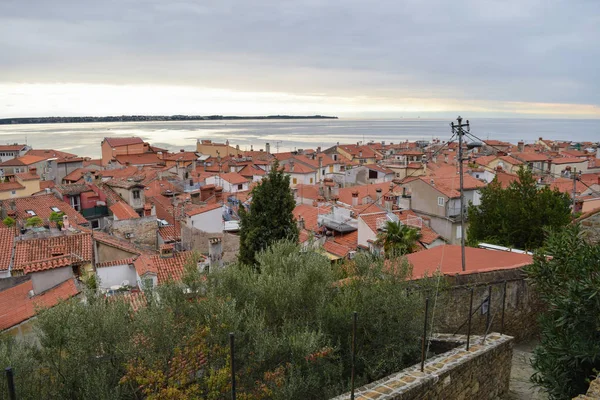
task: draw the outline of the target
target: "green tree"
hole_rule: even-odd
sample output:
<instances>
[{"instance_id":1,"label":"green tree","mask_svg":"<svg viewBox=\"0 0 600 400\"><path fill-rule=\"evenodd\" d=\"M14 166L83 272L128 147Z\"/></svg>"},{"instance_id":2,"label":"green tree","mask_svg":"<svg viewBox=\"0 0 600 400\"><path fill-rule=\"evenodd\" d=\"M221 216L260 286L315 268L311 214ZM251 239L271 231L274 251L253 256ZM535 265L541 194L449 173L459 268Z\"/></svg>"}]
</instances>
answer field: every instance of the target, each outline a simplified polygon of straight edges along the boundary
<instances>
[{"instance_id":1,"label":"green tree","mask_svg":"<svg viewBox=\"0 0 600 400\"><path fill-rule=\"evenodd\" d=\"M14 227L16 222L14 219L10 217L7 217L3 219L3 224L8 227Z\"/></svg>"},{"instance_id":2,"label":"green tree","mask_svg":"<svg viewBox=\"0 0 600 400\"><path fill-rule=\"evenodd\" d=\"M377 236L376 243L383 245L385 257L389 259L412 253L417 249L421 234L418 229L405 225L400 222L386 221L385 227Z\"/></svg>"},{"instance_id":3,"label":"green tree","mask_svg":"<svg viewBox=\"0 0 600 400\"><path fill-rule=\"evenodd\" d=\"M534 352L533 366L536 371L532 378L533 382L547 390L551 399L570 399L586 391L589 384L588 379L592 378L600 367L600 245L587 244L580 236L579 227L571 225L549 235L544 247L536 254L533 265L527 268L528 278L548 309L540 316L541 340Z\"/></svg>"},{"instance_id":4,"label":"green tree","mask_svg":"<svg viewBox=\"0 0 600 400\"><path fill-rule=\"evenodd\" d=\"M57 224L58 228L62 228L63 224L63 216L66 214L63 212L58 212L52 211L50 215L49 220L50 222L54 222Z\"/></svg>"},{"instance_id":5,"label":"green tree","mask_svg":"<svg viewBox=\"0 0 600 400\"><path fill-rule=\"evenodd\" d=\"M241 263L248 265L256 265L256 254L278 240L284 239L297 240L298 230L293 213L295 206L295 201L290 188L290 177L284 173L277 161L272 166L269 173L252 191L252 201L248 211L240 207L240 250L239 259Z\"/></svg>"},{"instance_id":6,"label":"green tree","mask_svg":"<svg viewBox=\"0 0 600 400\"><path fill-rule=\"evenodd\" d=\"M541 189L537 188L536 181L531 172L522 168L518 172L518 180L514 181L506 188L502 188L497 180L492 181L487 187L481 189L481 204L477 206L470 205L468 211L469 222L468 239L470 245L483 241L505 246L531 250L542 246L544 238L544 228L558 228L566 225L571 221L569 196L556 190L550 190L547 186Z\"/></svg>"},{"instance_id":7,"label":"green tree","mask_svg":"<svg viewBox=\"0 0 600 400\"><path fill-rule=\"evenodd\" d=\"M43 220L38 216L32 216L26 220L25 226L28 227L35 227L40 226L43 224Z\"/></svg>"}]
</instances>

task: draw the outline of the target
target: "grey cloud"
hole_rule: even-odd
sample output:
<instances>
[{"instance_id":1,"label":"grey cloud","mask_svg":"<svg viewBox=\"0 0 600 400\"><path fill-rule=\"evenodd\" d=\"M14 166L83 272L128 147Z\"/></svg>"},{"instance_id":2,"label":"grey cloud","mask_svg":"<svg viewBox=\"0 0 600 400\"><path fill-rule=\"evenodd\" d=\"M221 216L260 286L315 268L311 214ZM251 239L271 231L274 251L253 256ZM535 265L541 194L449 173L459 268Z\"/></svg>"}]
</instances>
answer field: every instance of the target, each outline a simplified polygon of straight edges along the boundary
<instances>
[{"instance_id":1,"label":"grey cloud","mask_svg":"<svg viewBox=\"0 0 600 400\"><path fill-rule=\"evenodd\" d=\"M246 89L378 96L449 97L478 100L600 104L600 81L597 70L600 52L597 42L600 37L600 2L592 0L497 0L363 1L232 1L106 0L101 2L78 0L5 0L0 3L0 79L11 81L128 82L170 83Z\"/></svg>"}]
</instances>

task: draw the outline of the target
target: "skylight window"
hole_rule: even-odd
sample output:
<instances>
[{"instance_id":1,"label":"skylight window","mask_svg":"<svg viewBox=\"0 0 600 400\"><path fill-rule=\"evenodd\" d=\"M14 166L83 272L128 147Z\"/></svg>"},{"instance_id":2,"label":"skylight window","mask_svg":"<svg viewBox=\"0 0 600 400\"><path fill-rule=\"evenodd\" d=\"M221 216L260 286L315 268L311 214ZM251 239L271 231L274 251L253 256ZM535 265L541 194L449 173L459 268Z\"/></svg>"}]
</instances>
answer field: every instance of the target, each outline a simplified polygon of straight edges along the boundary
<instances>
[{"instance_id":1,"label":"skylight window","mask_svg":"<svg viewBox=\"0 0 600 400\"><path fill-rule=\"evenodd\" d=\"M32 210L26 210L27 214L29 214L31 216L36 216L37 214Z\"/></svg>"},{"instance_id":2,"label":"skylight window","mask_svg":"<svg viewBox=\"0 0 600 400\"><path fill-rule=\"evenodd\" d=\"M50 207L52 211L59 213L62 211L57 207L53 206L51 207Z\"/></svg>"}]
</instances>

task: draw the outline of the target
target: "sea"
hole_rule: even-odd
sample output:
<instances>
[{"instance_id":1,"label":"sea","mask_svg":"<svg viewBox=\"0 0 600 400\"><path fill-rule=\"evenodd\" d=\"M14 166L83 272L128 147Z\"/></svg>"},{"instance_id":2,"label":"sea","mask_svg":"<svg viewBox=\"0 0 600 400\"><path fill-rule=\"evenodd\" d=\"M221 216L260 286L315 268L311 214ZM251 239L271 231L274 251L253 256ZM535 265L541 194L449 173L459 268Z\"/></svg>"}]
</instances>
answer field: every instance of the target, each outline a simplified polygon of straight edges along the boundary
<instances>
[{"instance_id":1,"label":"sea","mask_svg":"<svg viewBox=\"0 0 600 400\"><path fill-rule=\"evenodd\" d=\"M450 119L361 119L342 118L317 120L272 120L129 122L0 125L0 144L25 143L36 149L54 149L99 159L101 152L100 143L104 137L119 136L138 136L155 146L175 151L194 150L197 139L208 139L218 142L228 141L232 146L239 145L242 150L263 150L268 142L272 153L319 147L323 149L339 143L377 142L394 143L406 141L439 139L445 141L451 137ZM470 132L480 140L495 139L515 143L522 140L529 144L541 137L545 139L600 142L600 119L532 119L482 118L470 120Z\"/></svg>"}]
</instances>

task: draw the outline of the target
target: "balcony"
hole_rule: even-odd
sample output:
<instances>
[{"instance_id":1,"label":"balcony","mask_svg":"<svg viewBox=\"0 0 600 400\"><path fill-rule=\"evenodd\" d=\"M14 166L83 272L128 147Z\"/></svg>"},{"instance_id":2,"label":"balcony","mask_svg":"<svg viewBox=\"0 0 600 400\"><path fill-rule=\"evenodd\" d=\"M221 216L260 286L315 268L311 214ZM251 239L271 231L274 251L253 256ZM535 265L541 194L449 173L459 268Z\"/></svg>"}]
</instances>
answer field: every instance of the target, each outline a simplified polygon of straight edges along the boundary
<instances>
[{"instance_id":1,"label":"balcony","mask_svg":"<svg viewBox=\"0 0 600 400\"><path fill-rule=\"evenodd\" d=\"M81 210L82 215L87 219L99 218L101 217L108 216L108 207L106 206L97 206L89 208L88 208Z\"/></svg>"}]
</instances>

